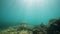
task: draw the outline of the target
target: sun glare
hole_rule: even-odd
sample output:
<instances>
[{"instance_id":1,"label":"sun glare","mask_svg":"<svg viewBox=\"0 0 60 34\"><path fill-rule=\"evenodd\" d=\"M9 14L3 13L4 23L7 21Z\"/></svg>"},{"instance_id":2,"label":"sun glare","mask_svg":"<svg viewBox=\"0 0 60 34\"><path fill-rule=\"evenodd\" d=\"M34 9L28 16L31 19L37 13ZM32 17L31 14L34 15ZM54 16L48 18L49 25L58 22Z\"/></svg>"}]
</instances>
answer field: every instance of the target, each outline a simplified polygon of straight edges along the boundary
<instances>
[{"instance_id":1,"label":"sun glare","mask_svg":"<svg viewBox=\"0 0 60 34\"><path fill-rule=\"evenodd\" d=\"M25 0L25 3L27 1L28 3L32 3L32 2L36 3L40 2L38 3L44 3L45 0L29 0Z\"/></svg>"},{"instance_id":2,"label":"sun glare","mask_svg":"<svg viewBox=\"0 0 60 34\"><path fill-rule=\"evenodd\" d=\"M42 8L46 3L48 1L44 0L18 0L17 2L18 6L22 6L20 5L25 6L29 8L33 6L34 5L35 6L39 5L38 6L40 5Z\"/></svg>"},{"instance_id":3,"label":"sun glare","mask_svg":"<svg viewBox=\"0 0 60 34\"><path fill-rule=\"evenodd\" d=\"M37 4L44 4L46 2L43 0L24 0L24 3L28 4L26 5L31 5L36 3Z\"/></svg>"}]
</instances>

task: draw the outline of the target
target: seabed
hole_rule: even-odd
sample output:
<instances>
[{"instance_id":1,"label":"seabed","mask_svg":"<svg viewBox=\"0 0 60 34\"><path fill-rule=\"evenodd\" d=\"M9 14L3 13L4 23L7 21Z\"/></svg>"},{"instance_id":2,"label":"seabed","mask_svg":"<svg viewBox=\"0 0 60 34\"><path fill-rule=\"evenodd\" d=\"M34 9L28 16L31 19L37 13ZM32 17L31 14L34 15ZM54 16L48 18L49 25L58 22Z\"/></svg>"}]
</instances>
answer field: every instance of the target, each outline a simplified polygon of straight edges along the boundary
<instances>
[{"instance_id":1,"label":"seabed","mask_svg":"<svg viewBox=\"0 0 60 34\"><path fill-rule=\"evenodd\" d=\"M38 25L30 25L26 23L22 22L24 23L21 23L18 25L10 27L4 30L2 30L1 29L0 34L60 34L60 18L58 19L52 19L50 20L48 25L43 24L43 23L37 26Z\"/></svg>"}]
</instances>

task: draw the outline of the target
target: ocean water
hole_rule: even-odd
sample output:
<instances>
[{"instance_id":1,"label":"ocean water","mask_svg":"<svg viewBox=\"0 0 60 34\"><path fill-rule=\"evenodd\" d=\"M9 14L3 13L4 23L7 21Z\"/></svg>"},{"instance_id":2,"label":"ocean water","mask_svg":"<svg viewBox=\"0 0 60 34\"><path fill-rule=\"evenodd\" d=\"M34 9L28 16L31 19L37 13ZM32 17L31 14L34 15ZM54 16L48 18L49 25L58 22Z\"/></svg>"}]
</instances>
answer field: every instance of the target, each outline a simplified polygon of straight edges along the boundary
<instances>
[{"instance_id":1,"label":"ocean water","mask_svg":"<svg viewBox=\"0 0 60 34\"><path fill-rule=\"evenodd\" d=\"M48 23L50 19L53 19L53 18L59 18L60 17L60 4L59 4L60 3L59 0L1 0L1 11L0 12L1 12L1 20L0 21L1 28L3 26L7 24L7 25L14 25L14 24L18 24L22 22L27 22L28 24L34 24L34 25L38 25L38 24L44 23L44 24L48 24ZM3 23L2 22L3 22ZM3 24L3 25L2 25Z\"/></svg>"}]
</instances>

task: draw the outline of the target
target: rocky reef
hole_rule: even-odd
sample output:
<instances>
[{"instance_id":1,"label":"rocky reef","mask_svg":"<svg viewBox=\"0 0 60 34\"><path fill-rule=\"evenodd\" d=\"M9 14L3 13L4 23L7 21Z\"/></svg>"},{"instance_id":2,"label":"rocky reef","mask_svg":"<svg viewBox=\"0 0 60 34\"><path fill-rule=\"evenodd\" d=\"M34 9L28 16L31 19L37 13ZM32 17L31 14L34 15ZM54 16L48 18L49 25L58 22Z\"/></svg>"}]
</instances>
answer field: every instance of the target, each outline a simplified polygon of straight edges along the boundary
<instances>
[{"instance_id":1,"label":"rocky reef","mask_svg":"<svg viewBox=\"0 0 60 34\"><path fill-rule=\"evenodd\" d=\"M39 25L31 25L24 22L23 22L18 25L13 26L6 29L0 31L0 34L60 34L60 18L58 19L52 19L50 20L48 25L46 25L42 23Z\"/></svg>"}]
</instances>

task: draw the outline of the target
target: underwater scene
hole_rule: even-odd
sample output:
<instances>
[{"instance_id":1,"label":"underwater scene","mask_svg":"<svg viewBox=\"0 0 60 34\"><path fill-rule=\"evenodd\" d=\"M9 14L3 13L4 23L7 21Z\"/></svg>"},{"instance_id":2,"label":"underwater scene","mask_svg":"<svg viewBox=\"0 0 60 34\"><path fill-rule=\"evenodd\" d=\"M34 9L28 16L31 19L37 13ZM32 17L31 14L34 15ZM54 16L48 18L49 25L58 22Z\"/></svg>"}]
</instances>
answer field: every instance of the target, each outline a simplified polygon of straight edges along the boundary
<instances>
[{"instance_id":1,"label":"underwater scene","mask_svg":"<svg viewBox=\"0 0 60 34\"><path fill-rule=\"evenodd\" d=\"M0 34L60 34L60 0L1 0L0 5L0 9L1 7L0 12Z\"/></svg>"}]
</instances>

